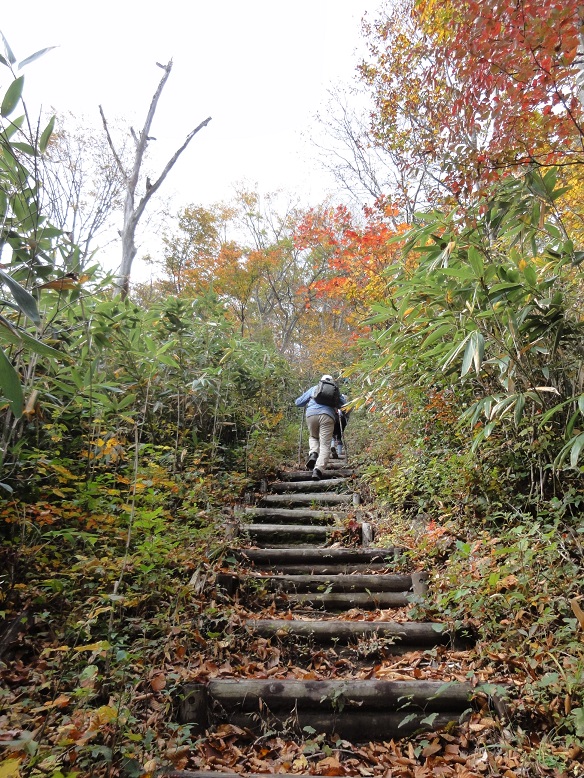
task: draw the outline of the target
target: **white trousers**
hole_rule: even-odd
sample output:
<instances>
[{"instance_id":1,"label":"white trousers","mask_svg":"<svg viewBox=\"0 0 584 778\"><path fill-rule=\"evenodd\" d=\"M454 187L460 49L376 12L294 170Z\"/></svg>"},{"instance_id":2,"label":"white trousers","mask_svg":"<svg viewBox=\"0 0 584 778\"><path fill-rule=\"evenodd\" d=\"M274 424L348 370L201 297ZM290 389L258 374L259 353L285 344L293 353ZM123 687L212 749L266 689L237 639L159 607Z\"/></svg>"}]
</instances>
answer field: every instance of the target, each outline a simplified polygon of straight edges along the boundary
<instances>
[{"instance_id":1,"label":"white trousers","mask_svg":"<svg viewBox=\"0 0 584 778\"><path fill-rule=\"evenodd\" d=\"M325 413L318 415L313 415L306 418L309 431L309 449L310 453L318 453L318 458L315 465L321 472L326 468L330 455L330 447L334 429L335 423L334 419Z\"/></svg>"}]
</instances>

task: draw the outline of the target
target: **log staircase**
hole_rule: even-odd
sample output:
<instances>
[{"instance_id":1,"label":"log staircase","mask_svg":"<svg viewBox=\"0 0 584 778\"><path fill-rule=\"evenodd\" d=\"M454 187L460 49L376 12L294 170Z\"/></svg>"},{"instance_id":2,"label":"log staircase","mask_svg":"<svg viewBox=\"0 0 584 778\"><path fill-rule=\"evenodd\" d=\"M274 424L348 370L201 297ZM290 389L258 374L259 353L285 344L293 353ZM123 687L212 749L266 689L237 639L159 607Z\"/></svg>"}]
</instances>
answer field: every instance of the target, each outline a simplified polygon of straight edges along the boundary
<instances>
[{"instance_id":1,"label":"log staircase","mask_svg":"<svg viewBox=\"0 0 584 778\"><path fill-rule=\"evenodd\" d=\"M278 481L265 486L256 504L247 506L239 515L240 546L233 551L233 571L220 575L218 583L227 596L245 604L253 616L242 625L250 641L260 636L278 648L284 668L288 652L295 652L310 662L318 652L329 651L341 665L344 657L351 657L345 677L320 680L292 677L219 679L187 685L183 690L179 713L180 722L195 724L202 735L227 723L247 729L259 738L268 731L303 739L309 732L341 737L354 743L404 738L413 733L447 727L464 719L472 709L473 684L446 676L440 680L427 680L416 671L417 663L400 662L399 681L383 669L412 652L423 652L430 663L438 651L454 651L465 646L466 636L449 632L441 623L408 620L408 605L427 596L427 580L423 572L404 573L403 550L339 544L347 526L360 527L360 496L353 491L353 471L342 459L330 462L322 481L311 481L309 471L281 471ZM360 661L371 666L366 678L356 676L354 670ZM210 772L190 772L175 775L210 776Z\"/></svg>"}]
</instances>

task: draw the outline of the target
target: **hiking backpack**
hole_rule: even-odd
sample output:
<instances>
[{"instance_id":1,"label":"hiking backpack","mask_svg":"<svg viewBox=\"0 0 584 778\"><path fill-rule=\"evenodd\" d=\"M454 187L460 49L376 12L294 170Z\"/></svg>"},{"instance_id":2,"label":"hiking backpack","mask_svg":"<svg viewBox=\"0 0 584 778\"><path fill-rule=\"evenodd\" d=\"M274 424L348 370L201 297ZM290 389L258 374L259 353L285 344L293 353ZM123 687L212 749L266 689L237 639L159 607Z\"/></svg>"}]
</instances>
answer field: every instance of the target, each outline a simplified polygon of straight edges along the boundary
<instances>
[{"instance_id":1,"label":"hiking backpack","mask_svg":"<svg viewBox=\"0 0 584 778\"><path fill-rule=\"evenodd\" d=\"M321 405L325 405L334 408L338 408L342 405L342 401L339 389L337 385L334 381L326 381L320 380L312 397L315 402Z\"/></svg>"}]
</instances>

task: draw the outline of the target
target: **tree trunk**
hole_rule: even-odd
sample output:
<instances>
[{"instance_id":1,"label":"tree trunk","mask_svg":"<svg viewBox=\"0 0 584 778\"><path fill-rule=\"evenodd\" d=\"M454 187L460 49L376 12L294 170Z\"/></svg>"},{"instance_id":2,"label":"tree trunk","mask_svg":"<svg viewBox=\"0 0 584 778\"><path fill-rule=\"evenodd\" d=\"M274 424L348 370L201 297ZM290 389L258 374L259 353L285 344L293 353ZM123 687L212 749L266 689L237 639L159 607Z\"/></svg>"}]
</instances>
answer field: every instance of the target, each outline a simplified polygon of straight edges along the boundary
<instances>
[{"instance_id":1,"label":"tree trunk","mask_svg":"<svg viewBox=\"0 0 584 778\"><path fill-rule=\"evenodd\" d=\"M136 206L135 199L143 162L148 143L153 139L149 134L160 96L172 69L172 60L166 65L156 64L164 70L164 74L153 96L144 125L138 136L131 130L135 145L134 161L130 172L125 169L114 145L103 109L99 106L103 124L112 153L126 183L126 192L123 225L121 230L122 246L122 256L118 279L118 285L123 299L128 295L131 270L137 251L135 240L136 229L147 205L151 198L160 187L168 174L182 153L187 147L194 136L212 120L210 116L191 131L180 148L171 157L154 183L146 179L145 192Z\"/></svg>"}]
</instances>

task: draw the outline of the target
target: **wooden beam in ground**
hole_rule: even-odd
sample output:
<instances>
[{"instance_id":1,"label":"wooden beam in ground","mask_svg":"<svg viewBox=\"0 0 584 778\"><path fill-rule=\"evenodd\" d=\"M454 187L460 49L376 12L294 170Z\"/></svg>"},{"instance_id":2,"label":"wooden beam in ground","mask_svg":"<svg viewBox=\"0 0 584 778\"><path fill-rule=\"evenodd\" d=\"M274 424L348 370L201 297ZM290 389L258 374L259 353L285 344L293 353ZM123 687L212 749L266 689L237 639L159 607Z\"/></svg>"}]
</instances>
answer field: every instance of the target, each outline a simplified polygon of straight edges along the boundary
<instances>
[{"instance_id":1,"label":"wooden beam in ground","mask_svg":"<svg viewBox=\"0 0 584 778\"><path fill-rule=\"evenodd\" d=\"M272 591L276 590L288 592L371 592L408 592L412 586L412 580L410 575L385 574L362 574L333 576L329 575L282 575L250 574L244 580L262 585Z\"/></svg>"},{"instance_id":2,"label":"wooden beam in ground","mask_svg":"<svg viewBox=\"0 0 584 778\"><path fill-rule=\"evenodd\" d=\"M333 564L323 564L321 565L308 563L303 565L285 564L280 564L276 566L264 565L259 564L254 566L254 569L261 570L266 573L280 573L284 575L352 575L362 572L367 574L375 572L384 573L388 572L388 564L372 562L373 563Z\"/></svg>"},{"instance_id":3,"label":"wooden beam in ground","mask_svg":"<svg viewBox=\"0 0 584 778\"><path fill-rule=\"evenodd\" d=\"M311 471L282 471L277 475L281 481L306 481L311 479ZM332 468L328 466L323 472L324 478L349 478L354 475L354 469L344 467Z\"/></svg>"},{"instance_id":4,"label":"wooden beam in ground","mask_svg":"<svg viewBox=\"0 0 584 778\"><path fill-rule=\"evenodd\" d=\"M318 724L314 728L319 732L336 732L340 726L346 727L347 736L353 740L360 739L367 731L360 726L375 725L383 729L368 730L370 740L372 732L385 738L390 731L403 735L408 720L416 720L419 726L424 718L429 726L435 726L439 714L446 714L448 721L455 720L468 709L473 690L470 683L416 680L396 681L347 679L343 680L303 681L294 679L274 680L241 678L232 680L214 679L204 684L187 684L182 690L179 714L182 723L195 722L203 728L216 717L236 722L241 726L261 725L261 716L271 717L283 723L292 715L298 722L310 719ZM242 723L245 715L249 716L247 725Z\"/></svg>"},{"instance_id":5,"label":"wooden beam in ground","mask_svg":"<svg viewBox=\"0 0 584 778\"><path fill-rule=\"evenodd\" d=\"M248 509L242 517L245 520L253 519L254 523L285 523L292 521L296 524L308 524L312 523L319 524L333 523L339 521L343 518L343 514L337 512L302 509L260 508L256 509Z\"/></svg>"},{"instance_id":6,"label":"wooden beam in ground","mask_svg":"<svg viewBox=\"0 0 584 778\"><path fill-rule=\"evenodd\" d=\"M252 539L259 540L269 540L302 539L317 538L324 542L337 527L328 526L283 525L267 524L251 524L242 526L242 531L249 534Z\"/></svg>"},{"instance_id":7,"label":"wooden beam in ground","mask_svg":"<svg viewBox=\"0 0 584 778\"><path fill-rule=\"evenodd\" d=\"M324 594L313 593L280 595L287 605L300 606L327 611L341 611L353 609L370 610L406 607L410 602L407 593L389 592L379 592L375 593L334 593Z\"/></svg>"},{"instance_id":8,"label":"wooden beam in ground","mask_svg":"<svg viewBox=\"0 0 584 778\"><path fill-rule=\"evenodd\" d=\"M392 563L405 551L397 547L379 548L361 548L341 547L339 548L274 548L252 549L234 549L230 552L237 558L241 558L256 564L269 564L273 565L297 563L307 564L314 563L329 563L344 564L373 562Z\"/></svg>"},{"instance_id":9,"label":"wooden beam in ground","mask_svg":"<svg viewBox=\"0 0 584 778\"><path fill-rule=\"evenodd\" d=\"M261 506L272 505L299 504L309 505L313 503L332 504L352 504L353 500L352 494L339 494L331 492L319 492L321 491L308 494L299 493L295 494L266 495L261 498Z\"/></svg>"},{"instance_id":10,"label":"wooden beam in ground","mask_svg":"<svg viewBox=\"0 0 584 778\"><path fill-rule=\"evenodd\" d=\"M267 728L285 732L293 731L297 737L306 739L306 728L317 734L333 735L351 742L356 743L403 738L414 733L442 729L458 724L470 715L470 708L465 712L457 710L450 712L412 711L408 709L400 713L368 712L349 712L344 709L334 713L321 713L310 711L304 711L272 714L269 710L264 710L263 715L256 713L234 713L228 717L229 722L237 726L261 733Z\"/></svg>"},{"instance_id":11,"label":"wooden beam in ground","mask_svg":"<svg viewBox=\"0 0 584 778\"><path fill-rule=\"evenodd\" d=\"M447 644L453 639L445 624L428 622L408 622L324 620L247 619L244 626L252 633L262 637L272 638L309 639L319 643L325 643L337 641L342 642L375 637L405 645L424 647Z\"/></svg>"},{"instance_id":12,"label":"wooden beam in ground","mask_svg":"<svg viewBox=\"0 0 584 778\"><path fill-rule=\"evenodd\" d=\"M331 518L338 519L342 519L345 514L331 510L314 510L307 508L298 508L294 509L288 508L271 508L251 507L245 509L244 515L249 517L266 516L277 516L294 519L298 517L305 518L313 518L318 521Z\"/></svg>"},{"instance_id":13,"label":"wooden beam in ground","mask_svg":"<svg viewBox=\"0 0 584 778\"><path fill-rule=\"evenodd\" d=\"M334 479L329 479L297 481L286 481L272 482L269 486L271 491L277 493L300 492L317 492L323 490L335 490L342 486L346 486L348 482L348 478L338 478Z\"/></svg>"}]
</instances>

